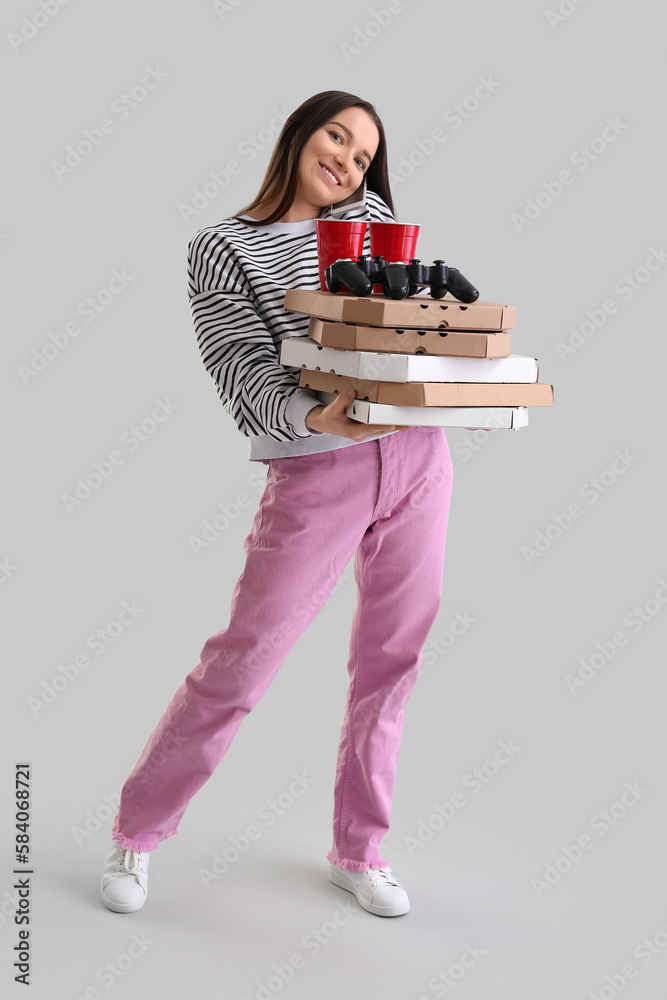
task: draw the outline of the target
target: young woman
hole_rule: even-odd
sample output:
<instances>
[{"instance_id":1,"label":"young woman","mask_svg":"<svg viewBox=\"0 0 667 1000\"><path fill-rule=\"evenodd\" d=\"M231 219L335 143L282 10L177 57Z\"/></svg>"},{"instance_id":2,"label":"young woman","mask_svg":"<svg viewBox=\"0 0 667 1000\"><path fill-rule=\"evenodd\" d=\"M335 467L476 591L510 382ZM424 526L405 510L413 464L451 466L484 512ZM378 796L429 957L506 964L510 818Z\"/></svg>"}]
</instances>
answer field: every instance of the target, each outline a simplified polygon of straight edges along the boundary
<instances>
[{"instance_id":1,"label":"young woman","mask_svg":"<svg viewBox=\"0 0 667 1000\"><path fill-rule=\"evenodd\" d=\"M315 218L394 221L383 126L372 104L351 94L329 90L307 100L286 120L257 198L238 215L201 230L188 245L189 295L199 350L224 405L249 441L249 460L267 464L266 484L245 547L247 561L232 596L229 625L206 641L199 662L177 690L124 785L101 884L103 902L116 913L138 910L146 901L149 854L176 831L190 799L215 771L243 720L265 692L293 645L318 613L353 554L358 592L347 663L350 680L335 772L332 846L327 855L329 880L351 892L370 913L392 917L409 911L408 896L379 851L389 824L404 709L418 676L424 645L440 606L445 540L452 485L452 463L443 428L366 425L346 417L345 408L354 394L335 396L330 403L298 384L298 369L278 364L281 339L307 333L309 318L283 310L286 288L319 288Z\"/></svg>"}]
</instances>

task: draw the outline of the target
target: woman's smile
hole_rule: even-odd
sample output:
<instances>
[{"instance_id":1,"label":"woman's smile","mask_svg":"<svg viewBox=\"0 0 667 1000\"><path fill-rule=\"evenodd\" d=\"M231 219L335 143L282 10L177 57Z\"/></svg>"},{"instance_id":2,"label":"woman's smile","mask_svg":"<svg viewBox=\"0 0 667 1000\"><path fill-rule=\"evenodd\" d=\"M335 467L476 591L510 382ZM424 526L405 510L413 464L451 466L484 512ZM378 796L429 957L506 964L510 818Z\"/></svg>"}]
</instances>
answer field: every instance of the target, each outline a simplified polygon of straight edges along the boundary
<instances>
[{"instance_id":1,"label":"woman's smile","mask_svg":"<svg viewBox=\"0 0 667 1000\"><path fill-rule=\"evenodd\" d=\"M340 186L340 180L333 170L324 164L320 162L319 165L328 181L335 186Z\"/></svg>"}]
</instances>

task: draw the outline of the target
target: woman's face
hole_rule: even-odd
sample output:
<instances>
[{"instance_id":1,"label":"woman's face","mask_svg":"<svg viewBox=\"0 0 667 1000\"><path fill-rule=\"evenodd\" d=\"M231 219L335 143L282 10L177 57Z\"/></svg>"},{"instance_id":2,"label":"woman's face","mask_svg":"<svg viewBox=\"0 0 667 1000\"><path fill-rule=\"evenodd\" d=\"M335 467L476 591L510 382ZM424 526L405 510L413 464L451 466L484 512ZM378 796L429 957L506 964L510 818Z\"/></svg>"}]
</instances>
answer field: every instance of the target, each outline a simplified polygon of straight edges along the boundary
<instances>
[{"instance_id":1,"label":"woman's face","mask_svg":"<svg viewBox=\"0 0 667 1000\"><path fill-rule=\"evenodd\" d=\"M312 135L302 150L298 169L296 198L317 209L340 202L355 192L360 185L379 144L379 132L369 115L361 108L352 106L333 114L332 120L327 122Z\"/></svg>"}]
</instances>

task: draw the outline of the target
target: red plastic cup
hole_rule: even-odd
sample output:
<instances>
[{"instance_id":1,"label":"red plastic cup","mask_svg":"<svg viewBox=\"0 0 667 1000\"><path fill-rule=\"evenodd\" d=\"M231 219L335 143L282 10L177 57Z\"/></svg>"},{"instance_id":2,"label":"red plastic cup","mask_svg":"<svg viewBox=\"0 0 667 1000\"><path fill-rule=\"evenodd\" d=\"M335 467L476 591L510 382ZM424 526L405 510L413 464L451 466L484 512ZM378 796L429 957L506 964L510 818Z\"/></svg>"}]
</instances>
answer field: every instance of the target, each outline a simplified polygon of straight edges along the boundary
<instances>
[{"instance_id":1,"label":"red plastic cup","mask_svg":"<svg viewBox=\"0 0 667 1000\"><path fill-rule=\"evenodd\" d=\"M420 228L419 224L406 225L397 223L369 222L371 258L380 255L388 262L409 263L411 259L416 258L416 247ZM380 294L384 291L382 284L375 284L372 291Z\"/></svg>"},{"instance_id":2,"label":"red plastic cup","mask_svg":"<svg viewBox=\"0 0 667 1000\"><path fill-rule=\"evenodd\" d=\"M365 221L356 222L341 220L318 220L316 222L318 260L319 264L319 277L321 289L327 290L325 274L325 269L337 260L350 258L355 260L363 254L363 247L367 224ZM341 288L343 292L348 290Z\"/></svg>"}]
</instances>

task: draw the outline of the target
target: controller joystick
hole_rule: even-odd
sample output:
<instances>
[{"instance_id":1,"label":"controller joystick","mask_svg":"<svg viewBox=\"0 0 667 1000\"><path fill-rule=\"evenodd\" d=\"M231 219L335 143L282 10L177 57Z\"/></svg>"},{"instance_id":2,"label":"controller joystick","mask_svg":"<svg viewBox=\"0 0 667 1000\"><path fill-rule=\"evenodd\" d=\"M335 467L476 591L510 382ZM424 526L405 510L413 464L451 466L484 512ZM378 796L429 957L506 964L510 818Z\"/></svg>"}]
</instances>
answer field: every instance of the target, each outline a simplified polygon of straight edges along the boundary
<instances>
[{"instance_id":1,"label":"controller joystick","mask_svg":"<svg viewBox=\"0 0 667 1000\"><path fill-rule=\"evenodd\" d=\"M409 277L411 290L409 294L415 294L419 285L430 285L432 297L438 299L443 298L447 292L460 301L468 303L476 301L479 295L478 291L461 273L457 268L446 265L443 259L436 259L431 267L422 265L419 259L413 258L406 267Z\"/></svg>"},{"instance_id":2,"label":"controller joystick","mask_svg":"<svg viewBox=\"0 0 667 1000\"><path fill-rule=\"evenodd\" d=\"M372 284L365 272L364 268L359 266L350 258L340 259L325 269L326 282L328 290L334 293L340 291L343 287L348 289L350 293L359 296L366 296L370 294L372 289Z\"/></svg>"},{"instance_id":3,"label":"controller joystick","mask_svg":"<svg viewBox=\"0 0 667 1000\"><path fill-rule=\"evenodd\" d=\"M448 274L447 289L454 297L463 302L470 303L476 301L479 295L478 291L463 275L456 267L448 266Z\"/></svg>"},{"instance_id":4,"label":"controller joystick","mask_svg":"<svg viewBox=\"0 0 667 1000\"><path fill-rule=\"evenodd\" d=\"M436 259L431 267L422 265L418 258L411 259L408 265L398 262L386 262L382 256L375 256L372 260L367 256L361 255L356 262L351 259L340 259L325 269L327 289L334 293L345 287L353 294L363 296L370 295L374 284L381 283L385 295L393 299L401 299L416 294L420 286L430 285L432 298L441 299L448 292L460 301L470 303L477 300L479 292L461 273L457 268L446 265L443 259Z\"/></svg>"}]
</instances>

